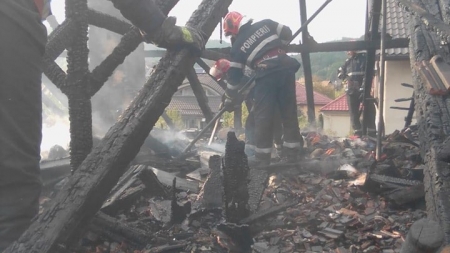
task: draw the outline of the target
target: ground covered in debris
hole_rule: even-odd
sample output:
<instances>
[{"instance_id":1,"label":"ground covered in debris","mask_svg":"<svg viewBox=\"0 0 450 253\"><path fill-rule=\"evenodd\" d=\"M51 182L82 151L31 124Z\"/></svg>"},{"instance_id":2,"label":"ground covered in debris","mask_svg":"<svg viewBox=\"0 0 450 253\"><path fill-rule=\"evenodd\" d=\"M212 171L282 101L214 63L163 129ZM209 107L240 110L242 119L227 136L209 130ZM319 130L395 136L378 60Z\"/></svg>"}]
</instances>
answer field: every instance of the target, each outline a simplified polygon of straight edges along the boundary
<instances>
[{"instance_id":1,"label":"ground covered in debris","mask_svg":"<svg viewBox=\"0 0 450 253\"><path fill-rule=\"evenodd\" d=\"M399 252L409 228L413 222L426 216L424 198L422 161L417 143L416 126L388 135L383 142L384 153L378 162L374 158L375 141L367 138L356 138L334 139L314 132L304 133L307 148L305 157L298 164L249 169L248 207L249 213L235 213L230 223L230 206L223 208L226 204L242 196L235 196L227 200L227 185L223 184L224 173L222 159L226 155L219 149L212 150L206 146L199 146L190 158L181 161L174 159L186 142L176 146L172 141L168 149L160 153L142 148L141 152L113 190L100 211L89 225L82 240L70 246L70 252L108 253L197 252L255 252L268 253L291 252ZM56 184L49 184L40 208L44 209L64 180ZM256 186L252 178L257 178L264 183L263 187ZM243 189L232 188L236 193Z\"/></svg>"}]
</instances>

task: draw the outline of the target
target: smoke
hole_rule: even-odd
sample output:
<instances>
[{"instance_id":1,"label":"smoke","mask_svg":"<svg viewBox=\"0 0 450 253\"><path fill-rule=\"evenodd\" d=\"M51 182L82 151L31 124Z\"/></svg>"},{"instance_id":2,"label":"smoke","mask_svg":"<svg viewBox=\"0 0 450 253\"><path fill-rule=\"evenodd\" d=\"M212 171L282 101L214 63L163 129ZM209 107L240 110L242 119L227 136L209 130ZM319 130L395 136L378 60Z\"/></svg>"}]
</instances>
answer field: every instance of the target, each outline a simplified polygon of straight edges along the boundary
<instances>
[{"instance_id":1,"label":"smoke","mask_svg":"<svg viewBox=\"0 0 450 253\"><path fill-rule=\"evenodd\" d=\"M103 136L122 113L126 109L142 87L145 81L145 71L144 46L141 44L136 50L126 57L124 63L116 68L112 75L98 92L92 97L93 131L95 136ZM91 71L101 63L111 53L121 40L122 36L102 28L91 26L89 28L89 46L90 50L89 59L89 66ZM88 0L89 8L108 14L120 19L124 19L110 1Z\"/></svg>"},{"instance_id":2,"label":"smoke","mask_svg":"<svg viewBox=\"0 0 450 253\"><path fill-rule=\"evenodd\" d=\"M43 123L42 134L41 151L41 155L42 159L47 159L50 150L53 146L58 145L62 147L67 150L69 149L70 139L70 123L68 117L62 117L55 115L49 115L44 118Z\"/></svg>"}]
</instances>

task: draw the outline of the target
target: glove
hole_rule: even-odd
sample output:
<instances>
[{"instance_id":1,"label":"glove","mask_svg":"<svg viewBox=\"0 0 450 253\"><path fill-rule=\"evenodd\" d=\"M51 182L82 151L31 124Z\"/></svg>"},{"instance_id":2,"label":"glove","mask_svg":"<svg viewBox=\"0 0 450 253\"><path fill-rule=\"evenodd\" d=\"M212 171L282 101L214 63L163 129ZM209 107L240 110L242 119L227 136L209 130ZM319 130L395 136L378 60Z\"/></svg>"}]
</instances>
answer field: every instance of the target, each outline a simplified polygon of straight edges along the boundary
<instances>
[{"instance_id":1,"label":"glove","mask_svg":"<svg viewBox=\"0 0 450 253\"><path fill-rule=\"evenodd\" d=\"M223 99L224 109L225 107L227 112L231 112L234 111L234 110L238 104L237 100L238 94L237 90L226 89Z\"/></svg>"}]
</instances>

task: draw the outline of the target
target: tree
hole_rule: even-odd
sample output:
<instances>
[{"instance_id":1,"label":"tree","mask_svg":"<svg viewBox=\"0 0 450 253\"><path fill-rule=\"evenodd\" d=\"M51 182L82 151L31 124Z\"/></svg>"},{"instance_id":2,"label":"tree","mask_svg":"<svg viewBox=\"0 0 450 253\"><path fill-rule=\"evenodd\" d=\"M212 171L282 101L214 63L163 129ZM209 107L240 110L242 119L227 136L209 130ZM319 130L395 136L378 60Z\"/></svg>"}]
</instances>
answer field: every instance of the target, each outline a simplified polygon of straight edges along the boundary
<instances>
[{"instance_id":1,"label":"tree","mask_svg":"<svg viewBox=\"0 0 450 253\"><path fill-rule=\"evenodd\" d=\"M182 119L180 112L176 110L166 110L166 113L172 121L175 126L177 129L181 129L185 128L185 125L183 120ZM162 129L167 129L169 128L167 124L163 118L161 116L155 124L155 127Z\"/></svg>"},{"instance_id":2,"label":"tree","mask_svg":"<svg viewBox=\"0 0 450 253\"><path fill-rule=\"evenodd\" d=\"M223 117L223 121L222 126L225 127L233 127L234 125L234 113L232 112L225 112L222 117ZM242 108L242 122L245 123L248 117L248 115L249 113L245 103L243 103Z\"/></svg>"}]
</instances>

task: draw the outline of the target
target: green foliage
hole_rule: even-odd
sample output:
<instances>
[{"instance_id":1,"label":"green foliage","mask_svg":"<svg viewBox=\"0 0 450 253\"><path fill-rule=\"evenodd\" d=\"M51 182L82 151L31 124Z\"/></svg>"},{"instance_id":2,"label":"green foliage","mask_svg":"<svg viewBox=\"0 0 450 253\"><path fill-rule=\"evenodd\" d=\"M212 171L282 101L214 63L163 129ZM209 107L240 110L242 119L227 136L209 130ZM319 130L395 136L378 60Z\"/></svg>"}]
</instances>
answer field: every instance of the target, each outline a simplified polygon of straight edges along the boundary
<instances>
[{"instance_id":1,"label":"green foliage","mask_svg":"<svg viewBox=\"0 0 450 253\"><path fill-rule=\"evenodd\" d=\"M232 112L225 112L222 117L223 121L222 126L225 127L234 127L234 113ZM249 113L245 103L243 103L242 108L242 121L244 125L246 121Z\"/></svg>"},{"instance_id":2,"label":"green foliage","mask_svg":"<svg viewBox=\"0 0 450 253\"><path fill-rule=\"evenodd\" d=\"M168 116L170 118L177 129L182 129L186 126L185 125L182 119L180 112L176 110L166 110L166 113ZM161 116L155 124L155 127L163 129L167 129L169 128L167 124L163 118Z\"/></svg>"},{"instance_id":3,"label":"green foliage","mask_svg":"<svg viewBox=\"0 0 450 253\"><path fill-rule=\"evenodd\" d=\"M317 76L322 80L330 80L332 81L337 80L337 70L345 61L347 57L345 52L320 52L316 53L310 53L311 68L313 75ZM298 72L296 73L296 77L299 78L303 77L303 68L300 68ZM299 53L298 55L294 55L294 57L301 62L301 56Z\"/></svg>"}]
</instances>

